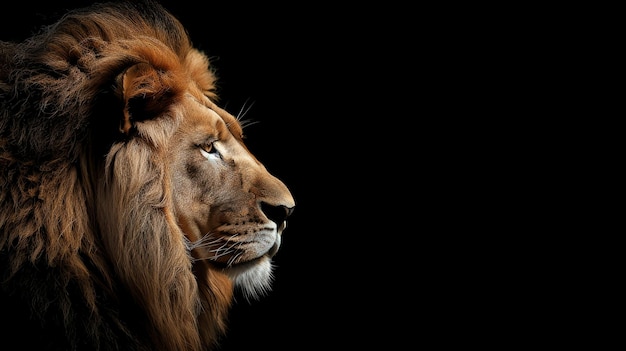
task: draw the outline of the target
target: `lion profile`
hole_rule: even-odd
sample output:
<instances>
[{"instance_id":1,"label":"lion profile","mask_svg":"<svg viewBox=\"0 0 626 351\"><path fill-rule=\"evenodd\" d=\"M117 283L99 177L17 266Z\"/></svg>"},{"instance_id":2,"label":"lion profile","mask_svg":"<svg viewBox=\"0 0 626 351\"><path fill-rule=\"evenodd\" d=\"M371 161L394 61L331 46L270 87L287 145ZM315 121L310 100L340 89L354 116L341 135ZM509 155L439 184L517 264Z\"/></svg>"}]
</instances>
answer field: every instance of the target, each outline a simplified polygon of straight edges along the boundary
<instances>
[{"instance_id":1,"label":"lion profile","mask_svg":"<svg viewBox=\"0 0 626 351\"><path fill-rule=\"evenodd\" d=\"M227 315L237 288L250 299L260 298L272 286L272 258L279 249L286 222L296 203L286 185L268 172L244 145L241 121L218 106L215 73L207 56L193 47L182 24L157 2L149 0L101 3L71 12L22 43L0 42L0 300L3 319L11 325L2 332L5 340L24 327L32 337L19 340L20 349L55 350L165 350L213 350L226 331Z\"/></svg>"}]
</instances>

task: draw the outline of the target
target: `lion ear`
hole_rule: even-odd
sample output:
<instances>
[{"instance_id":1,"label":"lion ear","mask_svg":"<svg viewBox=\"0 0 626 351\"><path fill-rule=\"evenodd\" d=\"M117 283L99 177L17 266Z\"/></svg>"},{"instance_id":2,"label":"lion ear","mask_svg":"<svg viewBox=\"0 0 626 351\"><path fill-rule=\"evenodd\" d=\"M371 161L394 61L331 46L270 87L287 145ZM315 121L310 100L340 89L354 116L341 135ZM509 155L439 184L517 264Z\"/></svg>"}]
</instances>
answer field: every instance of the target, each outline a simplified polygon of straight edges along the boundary
<instances>
[{"instance_id":1,"label":"lion ear","mask_svg":"<svg viewBox=\"0 0 626 351\"><path fill-rule=\"evenodd\" d=\"M159 71L149 64L145 63L138 63L125 70L121 75L118 80L121 86L124 103L123 119L120 123L120 132L124 134L129 135L136 127L136 122L152 119L158 116L160 112L165 111L166 107L172 103L173 93L173 86L171 80L161 71Z\"/></svg>"}]
</instances>

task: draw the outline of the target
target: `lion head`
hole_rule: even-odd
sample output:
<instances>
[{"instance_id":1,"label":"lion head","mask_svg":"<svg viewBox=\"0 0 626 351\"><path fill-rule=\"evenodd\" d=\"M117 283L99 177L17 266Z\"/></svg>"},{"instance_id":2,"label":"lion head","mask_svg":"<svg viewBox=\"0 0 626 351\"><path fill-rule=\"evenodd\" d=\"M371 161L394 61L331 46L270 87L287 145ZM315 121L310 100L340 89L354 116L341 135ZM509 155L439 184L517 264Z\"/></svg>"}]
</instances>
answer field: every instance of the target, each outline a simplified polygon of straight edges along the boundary
<instances>
[{"instance_id":1,"label":"lion head","mask_svg":"<svg viewBox=\"0 0 626 351\"><path fill-rule=\"evenodd\" d=\"M206 350L216 345L226 329L227 315L237 288L249 299L258 298L272 287L272 258L280 248L282 234L296 202L285 184L270 173L244 145L243 121L218 106L215 72L207 56L193 47L181 23L157 3L148 0L99 4L69 12L58 21L22 43L0 42L0 290L15 325L42 331L38 346L71 350Z\"/></svg>"}]
</instances>

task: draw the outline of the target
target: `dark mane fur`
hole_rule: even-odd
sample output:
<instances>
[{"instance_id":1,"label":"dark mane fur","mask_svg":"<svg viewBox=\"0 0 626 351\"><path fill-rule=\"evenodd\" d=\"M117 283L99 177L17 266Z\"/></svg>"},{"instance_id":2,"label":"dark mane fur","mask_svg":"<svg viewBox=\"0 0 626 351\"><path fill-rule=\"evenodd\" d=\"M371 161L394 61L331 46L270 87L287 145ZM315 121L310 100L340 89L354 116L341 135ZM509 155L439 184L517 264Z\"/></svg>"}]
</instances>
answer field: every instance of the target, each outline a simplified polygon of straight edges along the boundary
<instances>
[{"instance_id":1,"label":"dark mane fur","mask_svg":"<svg viewBox=\"0 0 626 351\"><path fill-rule=\"evenodd\" d=\"M232 287L227 279L210 272L201 264L191 266L179 232L167 211L168 194L158 181L164 172L150 157L153 144L159 144L158 136L130 145L124 153L115 147L127 141L128 135L120 132L125 109L137 109L134 118L160 118L165 124L177 122L167 119L167 107L178 100L190 81L213 100L215 79L207 58L193 48L183 26L159 5L151 1L123 1L72 11L40 33L21 43L0 42L0 309L4 327L0 334L4 340L23 334L19 350L204 350L214 345L225 329L223 320L230 303ZM155 75L143 77L131 98L122 99L120 76L127 68L144 62L154 69ZM146 170L131 181L105 172L113 161L122 170L140 165ZM147 249L133 239L142 236L154 238ZM126 201L128 213L117 213L114 201ZM125 236L111 237L120 227L126 232Z\"/></svg>"}]
</instances>

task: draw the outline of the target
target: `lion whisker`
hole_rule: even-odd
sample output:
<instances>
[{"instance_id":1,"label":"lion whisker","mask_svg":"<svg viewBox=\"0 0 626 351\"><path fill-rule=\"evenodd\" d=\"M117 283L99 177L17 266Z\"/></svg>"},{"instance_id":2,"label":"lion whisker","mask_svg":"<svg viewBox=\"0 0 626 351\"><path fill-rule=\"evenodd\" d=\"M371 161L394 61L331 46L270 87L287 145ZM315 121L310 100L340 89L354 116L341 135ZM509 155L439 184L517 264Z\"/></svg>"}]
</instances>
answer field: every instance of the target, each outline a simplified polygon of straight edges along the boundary
<instances>
[{"instance_id":1,"label":"lion whisker","mask_svg":"<svg viewBox=\"0 0 626 351\"><path fill-rule=\"evenodd\" d=\"M249 101L249 97L244 103L237 114L235 116L238 121L241 122L243 117L249 112L254 104L254 102L252 102L247 106L245 105L247 105Z\"/></svg>"},{"instance_id":2,"label":"lion whisker","mask_svg":"<svg viewBox=\"0 0 626 351\"><path fill-rule=\"evenodd\" d=\"M239 123L242 129L244 129L254 124L259 123L259 121L254 121L250 119L243 119L243 117L247 115L252 108L254 104L254 102L252 102L248 104L248 100L246 100L246 101L243 105L238 113L237 113L235 117Z\"/></svg>"},{"instance_id":3,"label":"lion whisker","mask_svg":"<svg viewBox=\"0 0 626 351\"><path fill-rule=\"evenodd\" d=\"M241 254L239 250L244 242L235 241L233 240L241 234L237 233L232 235L218 247L211 248L222 240L213 236L214 233L209 232L198 240L193 242L186 237L185 238L185 242L188 250L191 251L195 249L206 249L199 252L201 252L209 255L191 258L193 263L202 260L215 260L234 253L239 252L228 260L228 265L232 264L236 258L238 258Z\"/></svg>"},{"instance_id":4,"label":"lion whisker","mask_svg":"<svg viewBox=\"0 0 626 351\"><path fill-rule=\"evenodd\" d=\"M187 236L184 236L185 241L185 245L186 245L188 250L190 251L197 248L202 248L207 247L218 242L220 238L216 238L212 239L212 234L214 234L210 232L206 234L201 238L195 241L191 241Z\"/></svg>"},{"instance_id":5,"label":"lion whisker","mask_svg":"<svg viewBox=\"0 0 626 351\"><path fill-rule=\"evenodd\" d=\"M232 265L242 254L241 250L240 252L236 254L229 259L227 263L228 266Z\"/></svg>"}]
</instances>

